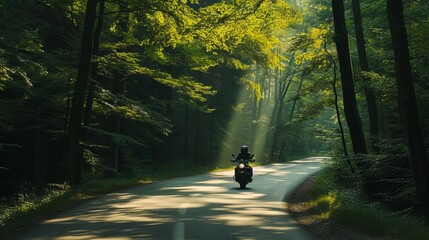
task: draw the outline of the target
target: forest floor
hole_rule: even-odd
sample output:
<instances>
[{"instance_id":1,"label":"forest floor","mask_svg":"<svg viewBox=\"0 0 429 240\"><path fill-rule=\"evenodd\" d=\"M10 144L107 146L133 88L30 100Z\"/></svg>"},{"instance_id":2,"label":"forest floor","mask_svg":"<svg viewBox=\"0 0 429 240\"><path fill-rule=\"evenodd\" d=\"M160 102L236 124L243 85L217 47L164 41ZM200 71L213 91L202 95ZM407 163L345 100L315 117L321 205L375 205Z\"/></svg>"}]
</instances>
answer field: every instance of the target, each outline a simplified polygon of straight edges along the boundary
<instances>
[{"instance_id":1,"label":"forest floor","mask_svg":"<svg viewBox=\"0 0 429 240\"><path fill-rule=\"evenodd\" d=\"M328 217L322 217L319 210L314 208L308 207L308 203L318 197L314 190L315 188L317 176L312 176L295 189L288 201L288 207L289 211L298 224L302 225L309 232L321 239L338 240L397 240L397 238L388 237L372 231L371 233L365 232L357 226L352 227L330 222Z\"/></svg>"}]
</instances>

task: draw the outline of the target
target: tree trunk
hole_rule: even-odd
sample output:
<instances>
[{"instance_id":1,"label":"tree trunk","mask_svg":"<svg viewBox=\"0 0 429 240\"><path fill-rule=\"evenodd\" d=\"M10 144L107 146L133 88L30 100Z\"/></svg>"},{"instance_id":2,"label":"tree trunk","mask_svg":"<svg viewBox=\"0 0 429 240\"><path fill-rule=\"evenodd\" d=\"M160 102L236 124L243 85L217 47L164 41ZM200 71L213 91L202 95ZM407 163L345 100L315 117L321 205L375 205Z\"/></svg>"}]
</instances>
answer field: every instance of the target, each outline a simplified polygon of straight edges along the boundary
<instances>
[{"instance_id":1,"label":"tree trunk","mask_svg":"<svg viewBox=\"0 0 429 240\"><path fill-rule=\"evenodd\" d=\"M279 75L278 93L275 101L273 111L271 116L270 125L270 130L272 131L271 144L269 159L274 161L275 157L276 148L280 132L280 126L281 124L284 104L284 100L288 92L290 86L292 82L293 74L294 70L293 67L297 68L294 63L295 59L295 52L293 52L289 62L289 66L284 78L284 81L281 81L281 75Z\"/></svg>"},{"instance_id":2,"label":"tree trunk","mask_svg":"<svg viewBox=\"0 0 429 240\"><path fill-rule=\"evenodd\" d=\"M254 149L255 144L256 140L256 136L258 120L258 101L256 95L257 94L253 95L252 113L252 120L250 124L251 129L250 140L250 149Z\"/></svg>"},{"instance_id":3,"label":"tree trunk","mask_svg":"<svg viewBox=\"0 0 429 240\"><path fill-rule=\"evenodd\" d=\"M81 174L76 172L76 164L80 138L81 136L81 127L83 108L85 96L85 91L88 83L91 63L92 52L93 32L95 23L97 6L98 0L88 0L87 3L84 23L83 30L81 52L78 74L75 86L70 113L70 118L69 129L65 147L62 165L62 176L64 181L73 183L81 181L80 180L75 178Z\"/></svg>"},{"instance_id":4,"label":"tree trunk","mask_svg":"<svg viewBox=\"0 0 429 240\"><path fill-rule=\"evenodd\" d=\"M201 164L202 162L200 158L200 149L201 145L200 140L200 113L197 109L195 112L195 118L196 120L194 128L195 130L194 144L193 151L193 162L196 164Z\"/></svg>"},{"instance_id":5,"label":"tree trunk","mask_svg":"<svg viewBox=\"0 0 429 240\"><path fill-rule=\"evenodd\" d=\"M348 35L346 27L346 23L344 13L344 4L343 0L332 0L332 5L335 29L335 39L340 67L343 96L345 117L348 124L354 153L357 154L367 154L367 151L363 129L360 116L358 111L353 79L352 65L350 56L348 40ZM367 167L363 162L359 162L358 167L363 170Z\"/></svg>"},{"instance_id":6,"label":"tree trunk","mask_svg":"<svg viewBox=\"0 0 429 240\"><path fill-rule=\"evenodd\" d=\"M95 94L95 85L98 80L98 61L93 61L91 64L91 70L90 74L91 78L89 82L88 95L87 95L85 107L83 119L84 128L82 128L82 132L81 141L84 144L87 140L88 130L89 125L90 127L90 122ZM94 32L93 49L93 56L98 56L99 52L100 38L102 30L104 15L105 4L105 0L100 0L98 16L97 24ZM82 178L81 174L83 169L84 159L84 150L85 146L83 144L79 151L78 156L76 161L76 168L77 180Z\"/></svg>"},{"instance_id":7,"label":"tree trunk","mask_svg":"<svg viewBox=\"0 0 429 240\"><path fill-rule=\"evenodd\" d=\"M289 118L289 121L292 121L293 116L297 102L299 99L300 90L301 90L303 84L304 78L304 73L302 73L298 89L297 88L297 92L295 98L293 99L293 103Z\"/></svg>"},{"instance_id":8,"label":"tree trunk","mask_svg":"<svg viewBox=\"0 0 429 240\"><path fill-rule=\"evenodd\" d=\"M88 95L86 101L84 116L84 126L89 127L92 110L93 103L95 94L95 84L98 79L98 65L99 67L98 61L93 61L91 64L91 73L90 71L91 80L89 83ZM100 0L98 18L96 27L94 32L93 49L93 56L99 56L99 52L100 38L102 30L104 17L103 18L105 6L105 0ZM86 131L84 131L85 133L82 138L85 142Z\"/></svg>"},{"instance_id":9,"label":"tree trunk","mask_svg":"<svg viewBox=\"0 0 429 240\"><path fill-rule=\"evenodd\" d=\"M277 142L278 138L280 134L280 126L282 123L282 116L284 104L284 100L286 96L292 81L292 77L290 77L288 83L284 83L282 87L280 92L281 92L278 100L278 104L277 113L272 117L275 118L274 123L274 128L270 153L270 159L273 160L274 158ZM275 108L274 111L276 110Z\"/></svg>"},{"instance_id":10,"label":"tree trunk","mask_svg":"<svg viewBox=\"0 0 429 240\"><path fill-rule=\"evenodd\" d=\"M110 138L108 144L108 148L106 156L106 161L107 165L111 168L111 171L107 171L105 177L115 177L117 173L118 169L118 165L119 147L118 139L114 139ZM111 113L108 118L108 127L109 127L108 131L116 135L120 134L121 119L121 115L118 113ZM125 78L120 79L117 75L112 81L112 85L111 89L111 93L119 97L124 94L125 84Z\"/></svg>"},{"instance_id":11,"label":"tree trunk","mask_svg":"<svg viewBox=\"0 0 429 240\"><path fill-rule=\"evenodd\" d=\"M348 156L347 146L343 127L342 122L339 105L338 102L338 97L336 85L337 80L336 67L335 61L333 61L334 65L334 75L332 84L333 88L334 96L334 101L337 119L339 127L341 138L344 154L347 160L346 160L349 167L352 173L356 172L355 171L351 162Z\"/></svg>"},{"instance_id":12,"label":"tree trunk","mask_svg":"<svg viewBox=\"0 0 429 240\"><path fill-rule=\"evenodd\" d=\"M333 64L333 79L332 83L334 96L334 104L336 112L337 119L339 127L340 133L343 149L344 155L346 158L346 160L350 169L352 173L356 173L349 158L347 157L349 156L343 127L342 122L338 100L337 83L337 65L335 60L332 56L327 49L326 44L326 42L324 48L324 49L330 59L332 64Z\"/></svg>"},{"instance_id":13,"label":"tree trunk","mask_svg":"<svg viewBox=\"0 0 429 240\"><path fill-rule=\"evenodd\" d=\"M268 80L267 95L266 99L271 99L272 86L271 77L269 72L267 72L267 75L266 73ZM268 100L267 102L269 102Z\"/></svg>"},{"instance_id":14,"label":"tree trunk","mask_svg":"<svg viewBox=\"0 0 429 240\"><path fill-rule=\"evenodd\" d=\"M257 112L258 126L260 125L259 120L261 117L263 111L264 113L265 108L263 106L267 103L269 102L269 98L266 96L268 95L267 92L270 91L269 86L268 84L267 83L266 75L264 74L263 70L260 69L259 77L256 79L259 79L261 86L261 90L263 94L263 98L259 101ZM268 89L267 86L268 85Z\"/></svg>"},{"instance_id":15,"label":"tree trunk","mask_svg":"<svg viewBox=\"0 0 429 240\"><path fill-rule=\"evenodd\" d=\"M69 119L71 104L71 92L72 86L71 79L69 79L68 82L68 86L67 101L65 117L64 127L64 131L65 133L68 129L69 123Z\"/></svg>"},{"instance_id":16,"label":"tree trunk","mask_svg":"<svg viewBox=\"0 0 429 240\"><path fill-rule=\"evenodd\" d=\"M258 101L257 97L257 93L255 92L252 96L252 120L250 123L250 127L251 131L250 136L250 149L254 149L255 144L256 140L256 136L258 121L258 102L260 102L260 100ZM257 82L257 70L256 68L255 73L254 82Z\"/></svg>"},{"instance_id":17,"label":"tree trunk","mask_svg":"<svg viewBox=\"0 0 429 240\"><path fill-rule=\"evenodd\" d=\"M210 139L209 154L209 158L210 164L213 163L214 163L214 156L215 138L215 132L216 128L215 121L215 111L213 111L208 114L210 114L209 119L210 117ZM210 108L214 109L216 104L215 103L215 98L216 97L212 96L210 98L211 105L210 103Z\"/></svg>"},{"instance_id":18,"label":"tree trunk","mask_svg":"<svg viewBox=\"0 0 429 240\"><path fill-rule=\"evenodd\" d=\"M189 110L187 106L185 106L184 126L183 143L184 143L183 148L184 154L184 158L186 159L188 155L189 137Z\"/></svg>"},{"instance_id":19,"label":"tree trunk","mask_svg":"<svg viewBox=\"0 0 429 240\"><path fill-rule=\"evenodd\" d=\"M210 115L210 138L209 155L209 159L210 163L213 163L214 161L213 155L214 153L214 133L215 129L214 120L214 112L211 112Z\"/></svg>"},{"instance_id":20,"label":"tree trunk","mask_svg":"<svg viewBox=\"0 0 429 240\"><path fill-rule=\"evenodd\" d=\"M413 172L418 194L420 198L426 220L429 220L429 165L426 151L420 127L417 105L410 61L409 47L403 12L403 5L402 0L387 0L387 10L391 33L395 62L395 71L398 93L398 107L402 125L404 129L409 156L409 161Z\"/></svg>"},{"instance_id":21,"label":"tree trunk","mask_svg":"<svg viewBox=\"0 0 429 240\"><path fill-rule=\"evenodd\" d=\"M369 124L371 139L370 145L373 153L379 153L378 139L379 135L378 118L378 112L377 108L376 99L372 90L369 78L362 75L363 85L366 100L368 109L369 120ZM369 68L364 35L363 30L362 16L361 13L360 0L352 0L353 7L354 21L355 30L359 59L361 72L370 72Z\"/></svg>"},{"instance_id":22,"label":"tree trunk","mask_svg":"<svg viewBox=\"0 0 429 240\"><path fill-rule=\"evenodd\" d=\"M106 163L110 168L104 171L104 177L109 178L116 177L119 170L119 155L120 151L119 146L119 135L121 131L121 126L122 118L120 113L112 112L107 118L108 129L107 130L115 135L115 137L109 137L107 144L108 149L107 149L105 157ZM111 80L111 93L116 96L119 97L123 96L125 91L125 84L126 76L119 71L114 74ZM118 23L119 27L122 29L123 33L117 37L117 41L123 41L125 37L129 30L129 22L121 18ZM126 6L120 5L119 7L120 11L125 11ZM159 157L158 153L156 153L155 159ZM104 3L105 0L101 0L102 2L100 4ZM161 152L156 150L154 152ZM125 14L128 15L128 13Z\"/></svg>"},{"instance_id":23,"label":"tree trunk","mask_svg":"<svg viewBox=\"0 0 429 240\"><path fill-rule=\"evenodd\" d=\"M276 126L275 121L278 119L277 114L282 111L281 106L278 106L281 104L285 97L291 82L293 70L295 59L295 53L294 51L291 57L290 57L288 70L287 71L284 76L284 81L281 81L282 78L281 71L277 74L277 78L275 80L275 93L274 100L275 98L274 106L272 114L270 121L270 127Z\"/></svg>"}]
</instances>

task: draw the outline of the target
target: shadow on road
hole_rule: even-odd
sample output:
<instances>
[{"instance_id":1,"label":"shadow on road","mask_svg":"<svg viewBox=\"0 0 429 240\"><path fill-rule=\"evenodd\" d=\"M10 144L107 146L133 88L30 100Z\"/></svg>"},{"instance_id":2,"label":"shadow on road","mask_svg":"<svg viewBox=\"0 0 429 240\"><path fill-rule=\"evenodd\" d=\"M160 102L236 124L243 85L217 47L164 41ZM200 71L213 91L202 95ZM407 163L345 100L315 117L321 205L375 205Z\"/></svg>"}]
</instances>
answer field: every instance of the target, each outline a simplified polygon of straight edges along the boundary
<instances>
[{"instance_id":1,"label":"shadow on road","mask_svg":"<svg viewBox=\"0 0 429 240\"><path fill-rule=\"evenodd\" d=\"M240 189L233 180L231 172L223 172L176 179L156 183L109 194L104 197L86 203L64 212L55 218L38 225L14 239L285 239L285 235L291 237L286 239L308 239L299 237L302 232L291 220L285 209L284 197L295 188L297 184L320 168L320 158L286 164L276 164L255 168L254 180L250 188Z\"/></svg>"}]
</instances>

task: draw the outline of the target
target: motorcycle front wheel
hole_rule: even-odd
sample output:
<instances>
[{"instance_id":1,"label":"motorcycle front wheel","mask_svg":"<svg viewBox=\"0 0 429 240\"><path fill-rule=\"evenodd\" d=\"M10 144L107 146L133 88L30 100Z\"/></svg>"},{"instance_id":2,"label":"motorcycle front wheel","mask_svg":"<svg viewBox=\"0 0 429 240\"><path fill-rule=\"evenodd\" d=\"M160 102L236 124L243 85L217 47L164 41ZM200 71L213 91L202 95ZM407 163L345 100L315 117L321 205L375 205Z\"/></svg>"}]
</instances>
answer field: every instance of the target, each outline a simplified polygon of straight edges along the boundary
<instances>
[{"instance_id":1,"label":"motorcycle front wheel","mask_svg":"<svg viewBox=\"0 0 429 240\"><path fill-rule=\"evenodd\" d=\"M246 183L240 183L240 189L242 189L246 188Z\"/></svg>"}]
</instances>

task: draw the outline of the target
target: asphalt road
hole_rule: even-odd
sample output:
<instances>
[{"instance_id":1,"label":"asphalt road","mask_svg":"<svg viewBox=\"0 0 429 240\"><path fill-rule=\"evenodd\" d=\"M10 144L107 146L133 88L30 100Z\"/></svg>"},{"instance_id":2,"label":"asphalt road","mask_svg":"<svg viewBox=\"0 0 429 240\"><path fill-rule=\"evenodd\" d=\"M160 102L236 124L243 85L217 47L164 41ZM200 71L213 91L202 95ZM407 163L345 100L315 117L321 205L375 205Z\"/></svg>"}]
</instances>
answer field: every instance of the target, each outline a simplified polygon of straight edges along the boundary
<instances>
[{"instance_id":1,"label":"asphalt road","mask_svg":"<svg viewBox=\"0 0 429 240\"><path fill-rule=\"evenodd\" d=\"M63 212L56 216L22 232L12 239L65 239L69 240L82 239L140 239L181 240L188 239L203 240L214 239L218 240L231 239L255 239L268 240L281 239L302 240L314 238L296 224L287 212L285 201L290 193L305 179L321 169L323 158L315 157L282 164L276 164L254 168L254 181L248 185L246 189L239 189L239 185L232 178L232 171L187 177L158 182L113 193L85 202Z\"/></svg>"}]
</instances>

